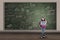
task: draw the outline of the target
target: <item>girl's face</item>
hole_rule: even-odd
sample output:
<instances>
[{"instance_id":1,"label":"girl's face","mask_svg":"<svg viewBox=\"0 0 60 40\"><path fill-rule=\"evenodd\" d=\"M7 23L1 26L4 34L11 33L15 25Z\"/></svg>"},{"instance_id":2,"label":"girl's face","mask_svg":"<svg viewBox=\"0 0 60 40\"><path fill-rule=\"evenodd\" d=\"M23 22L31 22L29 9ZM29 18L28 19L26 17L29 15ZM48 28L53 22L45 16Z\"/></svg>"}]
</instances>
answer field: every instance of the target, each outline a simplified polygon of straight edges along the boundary
<instances>
[{"instance_id":1,"label":"girl's face","mask_svg":"<svg viewBox=\"0 0 60 40\"><path fill-rule=\"evenodd\" d=\"M43 17L42 20L45 20Z\"/></svg>"}]
</instances>

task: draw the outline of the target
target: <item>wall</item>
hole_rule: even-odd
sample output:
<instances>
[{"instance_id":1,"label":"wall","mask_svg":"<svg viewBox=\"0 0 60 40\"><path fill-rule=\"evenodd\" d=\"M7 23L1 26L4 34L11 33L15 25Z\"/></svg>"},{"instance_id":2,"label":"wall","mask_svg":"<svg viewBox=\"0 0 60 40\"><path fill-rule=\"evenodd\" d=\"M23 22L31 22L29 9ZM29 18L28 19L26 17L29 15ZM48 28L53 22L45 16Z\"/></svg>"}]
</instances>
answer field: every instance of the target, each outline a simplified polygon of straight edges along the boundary
<instances>
[{"instance_id":1,"label":"wall","mask_svg":"<svg viewBox=\"0 0 60 40\"><path fill-rule=\"evenodd\" d=\"M6 0L0 0L0 31L3 31L4 29L4 7L3 3L6 2L23 2L23 0L8 0L10 1ZM58 29L55 30L60 31L60 26L59 28L60 24L60 18L59 20L60 14L60 10L59 12L60 8L59 3L60 1L58 0L24 0L24 2L28 2L26 1L31 2L57 2L57 17L56 21L57 19L57 24L56 28Z\"/></svg>"}]
</instances>

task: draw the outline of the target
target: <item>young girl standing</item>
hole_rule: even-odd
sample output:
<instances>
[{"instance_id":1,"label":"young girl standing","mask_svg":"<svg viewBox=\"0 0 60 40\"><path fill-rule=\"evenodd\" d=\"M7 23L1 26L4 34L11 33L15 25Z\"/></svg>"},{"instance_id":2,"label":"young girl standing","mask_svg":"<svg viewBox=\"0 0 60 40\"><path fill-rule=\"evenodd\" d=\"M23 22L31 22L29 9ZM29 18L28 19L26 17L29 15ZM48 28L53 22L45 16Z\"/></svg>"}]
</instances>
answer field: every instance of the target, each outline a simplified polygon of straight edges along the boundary
<instances>
[{"instance_id":1,"label":"young girl standing","mask_svg":"<svg viewBox=\"0 0 60 40\"><path fill-rule=\"evenodd\" d=\"M42 32L41 31L42 35L41 38L44 38L46 36L45 32L47 23L46 19L44 17L40 19L42 20L39 22L39 24L41 28Z\"/></svg>"}]
</instances>

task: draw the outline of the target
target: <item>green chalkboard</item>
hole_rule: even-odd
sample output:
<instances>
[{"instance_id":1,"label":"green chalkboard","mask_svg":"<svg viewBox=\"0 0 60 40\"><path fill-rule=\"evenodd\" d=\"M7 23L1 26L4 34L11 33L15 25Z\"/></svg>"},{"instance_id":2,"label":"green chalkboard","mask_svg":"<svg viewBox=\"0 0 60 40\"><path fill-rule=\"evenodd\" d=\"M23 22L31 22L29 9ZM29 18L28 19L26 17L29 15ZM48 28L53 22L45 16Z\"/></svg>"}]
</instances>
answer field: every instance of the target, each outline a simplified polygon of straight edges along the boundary
<instances>
[{"instance_id":1,"label":"green chalkboard","mask_svg":"<svg viewBox=\"0 0 60 40\"><path fill-rule=\"evenodd\" d=\"M4 3L4 13L5 23L5 27L3 27L7 30L40 30L39 24L39 20L40 21L42 17L45 17L48 22L47 25L47 30L54 29L56 29L56 3L54 2L44 2L46 3L38 2L18 2L20 3L14 2L15 3L11 2L13 3L10 2L6 3L8 2Z\"/></svg>"}]
</instances>

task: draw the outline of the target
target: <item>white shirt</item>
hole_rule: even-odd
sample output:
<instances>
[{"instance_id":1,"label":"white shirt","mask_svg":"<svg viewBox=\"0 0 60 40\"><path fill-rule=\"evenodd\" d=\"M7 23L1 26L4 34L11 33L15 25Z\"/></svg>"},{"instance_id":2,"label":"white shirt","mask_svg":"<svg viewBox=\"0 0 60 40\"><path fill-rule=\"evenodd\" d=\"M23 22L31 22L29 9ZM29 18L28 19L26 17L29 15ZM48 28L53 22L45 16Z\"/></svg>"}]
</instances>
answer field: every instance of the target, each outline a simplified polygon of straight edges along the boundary
<instances>
[{"instance_id":1,"label":"white shirt","mask_svg":"<svg viewBox=\"0 0 60 40\"><path fill-rule=\"evenodd\" d=\"M41 21L40 25L41 24L42 25L46 25L47 22L45 21Z\"/></svg>"}]
</instances>

